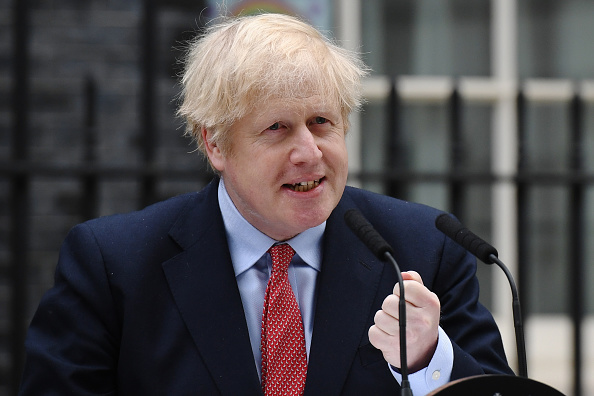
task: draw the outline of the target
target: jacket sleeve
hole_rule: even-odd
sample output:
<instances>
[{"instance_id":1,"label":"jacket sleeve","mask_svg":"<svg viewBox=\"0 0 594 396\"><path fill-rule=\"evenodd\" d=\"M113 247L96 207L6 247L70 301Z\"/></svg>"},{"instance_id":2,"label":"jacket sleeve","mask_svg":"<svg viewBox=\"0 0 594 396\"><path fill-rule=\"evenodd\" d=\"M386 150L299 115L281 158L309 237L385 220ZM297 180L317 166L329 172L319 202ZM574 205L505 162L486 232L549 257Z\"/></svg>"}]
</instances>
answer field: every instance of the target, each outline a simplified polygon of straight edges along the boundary
<instances>
[{"instance_id":1,"label":"jacket sleeve","mask_svg":"<svg viewBox=\"0 0 594 396\"><path fill-rule=\"evenodd\" d=\"M19 395L116 395L116 368L119 345L119 325L108 281L109 274L106 273L101 251L89 226L84 224L76 227L69 233L61 249L55 276L55 284L44 296L32 320L26 339L26 362Z\"/></svg>"}]
</instances>

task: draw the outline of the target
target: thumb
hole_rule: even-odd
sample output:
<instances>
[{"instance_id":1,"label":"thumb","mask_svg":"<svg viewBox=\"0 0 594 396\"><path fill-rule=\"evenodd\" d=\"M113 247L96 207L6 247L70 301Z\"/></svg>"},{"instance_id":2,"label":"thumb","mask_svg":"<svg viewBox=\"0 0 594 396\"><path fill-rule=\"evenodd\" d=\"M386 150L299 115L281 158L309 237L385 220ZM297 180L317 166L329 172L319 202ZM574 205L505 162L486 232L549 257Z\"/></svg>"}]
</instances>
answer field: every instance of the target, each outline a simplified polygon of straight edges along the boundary
<instances>
[{"instance_id":1,"label":"thumb","mask_svg":"<svg viewBox=\"0 0 594 396\"><path fill-rule=\"evenodd\" d=\"M402 272L402 275L403 281L410 280L416 281L417 282L423 285L424 284L422 279L419 273L415 271L405 271L407 272Z\"/></svg>"}]
</instances>

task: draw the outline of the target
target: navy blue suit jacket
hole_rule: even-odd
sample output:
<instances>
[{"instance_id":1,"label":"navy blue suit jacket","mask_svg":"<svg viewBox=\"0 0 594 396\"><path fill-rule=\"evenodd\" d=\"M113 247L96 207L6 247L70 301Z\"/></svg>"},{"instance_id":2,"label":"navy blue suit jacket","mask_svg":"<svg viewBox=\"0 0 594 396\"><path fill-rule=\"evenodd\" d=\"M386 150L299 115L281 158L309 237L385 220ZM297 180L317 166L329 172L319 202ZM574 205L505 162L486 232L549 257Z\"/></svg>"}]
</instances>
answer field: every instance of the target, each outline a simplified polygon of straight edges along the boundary
<instances>
[{"instance_id":1,"label":"navy blue suit jacket","mask_svg":"<svg viewBox=\"0 0 594 396\"><path fill-rule=\"evenodd\" d=\"M111 216L90 221L73 228L64 242L56 272L55 286L46 293L31 324L26 340L27 360L21 388L21 395L261 395L261 389L250 345L245 317L233 270L217 198L216 180L200 192L176 197L130 214ZM479 292L475 259L435 229L434 220L439 210L347 187L341 201L328 220L323 242L323 253L305 395L396 395L399 388L380 352L369 343L367 332L383 300L392 291L397 277L390 264L378 260L345 225L343 217L346 210L357 207L393 247L402 270L414 270L420 273L427 287L439 296L442 306L441 326L451 338L454 348L454 365L452 379L484 373L511 373L506 362L498 330L489 312L477 302Z\"/></svg>"}]
</instances>

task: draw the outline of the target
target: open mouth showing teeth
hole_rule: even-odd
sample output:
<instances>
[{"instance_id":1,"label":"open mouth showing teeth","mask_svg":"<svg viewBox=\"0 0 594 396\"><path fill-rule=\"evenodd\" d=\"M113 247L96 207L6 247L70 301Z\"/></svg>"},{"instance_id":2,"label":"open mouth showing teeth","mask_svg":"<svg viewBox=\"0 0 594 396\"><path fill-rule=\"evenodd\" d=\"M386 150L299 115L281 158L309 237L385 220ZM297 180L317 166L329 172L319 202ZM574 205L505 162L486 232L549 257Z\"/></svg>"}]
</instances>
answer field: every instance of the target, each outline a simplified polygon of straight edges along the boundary
<instances>
[{"instance_id":1,"label":"open mouth showing teeth","mask_svg":"<svg viewBox=\"0 0 594 396\"><path fill-rule=\"evenodd\" d=\"M320 182L323 179L317 179L319 180L307 181L301 182L293 184L288 184L284 185L286 186L294 191L299 192L305 192L309 191L318 186L319 186Z\"/></svg>"}]
</instances>

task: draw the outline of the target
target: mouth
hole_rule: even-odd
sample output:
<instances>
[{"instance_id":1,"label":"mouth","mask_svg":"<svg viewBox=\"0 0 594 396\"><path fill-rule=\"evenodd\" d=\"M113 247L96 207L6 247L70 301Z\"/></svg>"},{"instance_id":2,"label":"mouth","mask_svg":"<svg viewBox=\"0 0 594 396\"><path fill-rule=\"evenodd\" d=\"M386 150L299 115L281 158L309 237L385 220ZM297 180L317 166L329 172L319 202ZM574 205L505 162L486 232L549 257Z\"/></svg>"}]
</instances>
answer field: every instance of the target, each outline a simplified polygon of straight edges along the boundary
<instances>
[{"instance_id":1,"label":"mouth","mask_svg":"<svg viewBox=\"0 0 594 396\"><path fill-rule=\"evenodd\" d=\"M283 186L287 187L292 190L298 192L307 192L319 186L323 178L321 179L314 180L308 181L304 181L293 184L286 184Z\"/></svg>"}]
</instances>

